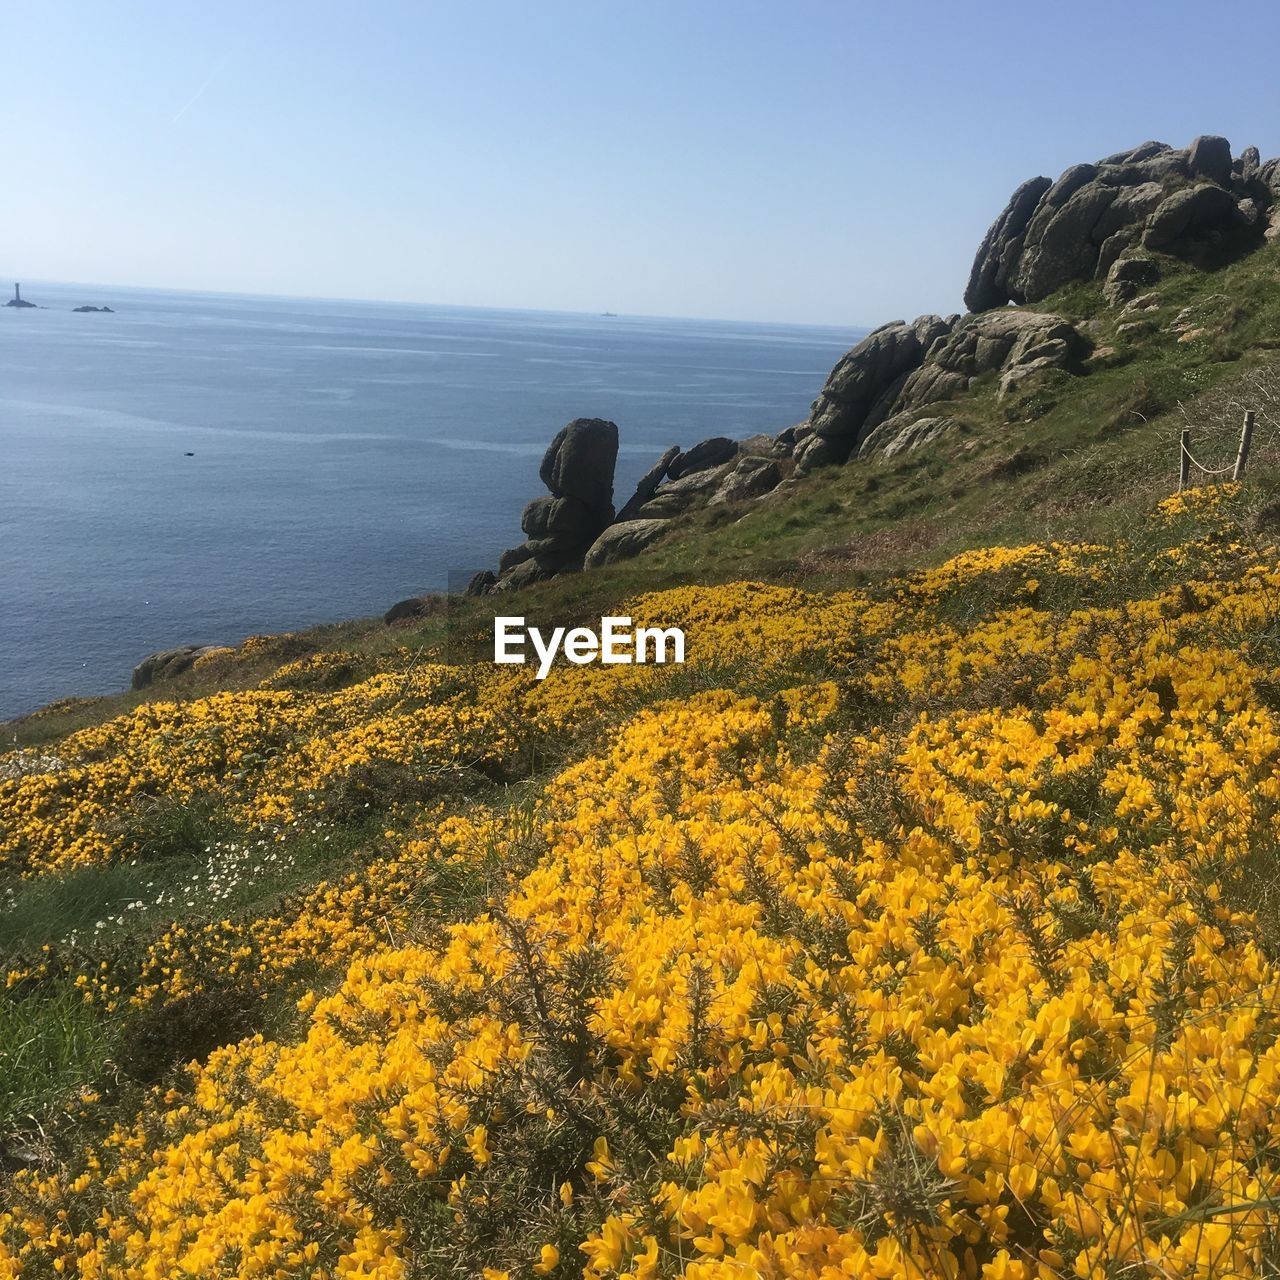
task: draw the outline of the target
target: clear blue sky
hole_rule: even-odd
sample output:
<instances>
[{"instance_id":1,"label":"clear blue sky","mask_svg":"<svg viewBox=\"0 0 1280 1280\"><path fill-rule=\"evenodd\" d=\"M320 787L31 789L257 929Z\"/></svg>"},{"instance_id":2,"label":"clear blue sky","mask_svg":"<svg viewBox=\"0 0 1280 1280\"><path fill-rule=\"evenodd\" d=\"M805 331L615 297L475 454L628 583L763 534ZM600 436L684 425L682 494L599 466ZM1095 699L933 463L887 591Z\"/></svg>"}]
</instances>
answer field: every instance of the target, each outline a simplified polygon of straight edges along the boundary
<instances>
[{"instance_id":1,"label":"clear blue sky","mask_svg":"<svg viewBox=\"0 0 1280 1280\"><path fill-rule=\"evenodd\" d=\"M451 0L147 0L0 0L0 43L5 59L0 127L6 193L0 211L0 277L500 306L856 324L957 308L976 242L1018 181L1155 137L1181 146L1203 131L1280 154L1280 5L1273 0L956 3L844 0Z\"/></svg>"}]
</instances>

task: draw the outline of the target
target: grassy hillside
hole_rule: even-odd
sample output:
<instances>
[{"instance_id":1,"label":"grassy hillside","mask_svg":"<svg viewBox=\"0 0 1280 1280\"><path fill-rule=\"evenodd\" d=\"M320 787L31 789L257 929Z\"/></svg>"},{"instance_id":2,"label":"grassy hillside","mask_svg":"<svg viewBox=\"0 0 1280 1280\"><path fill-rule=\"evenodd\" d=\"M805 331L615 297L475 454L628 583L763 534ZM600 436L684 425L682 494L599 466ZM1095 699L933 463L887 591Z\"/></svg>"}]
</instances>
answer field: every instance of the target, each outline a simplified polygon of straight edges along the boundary
<instances>
[{"instance_id":1,"label":"grassy hillside","mask_svg":"<svg viewBox=\"0 0 1280 1280\"><path fill-rule=\"evenodd\" d=\"M1011 402L985 384L945 408L965 425L928 451L819 472L757 505L707 510L638 561L543 584L501 608L563 623L618 612L687 629L685 667L557 667L547 679L489 662L493 600L451 600L408 626L347 623L213 652L177 681L140 693L62 704L6 727L0 787L0 1276L640 1276L1260 1276L1280 1271L1280 1045L1275 962L1280 958L1280 585L1272 365L1280 322L1280 249L1269 248L1206 276L1168 263L1152 310L1111 312L1091 285L1044 302L1086 325L1095 348L1083 377L1055 376ZM1171 496L1183 423L1208 466L1230 461L1244 403L1261 412L1248 482Z\"/></svg>"},{"instance_id":2,"label":"grassy hillside","mask_svg":"<svg viewBox=\"0 0 1280 1280\"><path fill-rule=\"evenodd\" d=\"M746 583L652 594L631 603L636 616L686 625L692 656L686 667L560 668L539 684L526 669L425 661L415 648L287 655L283 639L212 657L195 675L225 688L177 701L158 700L2 761L5 1018L0 1086L9 1209L0 1220L0 1275L561 1276L898 1275L1262 1274L1280 1258L1275 1212L1280 1064L1275 975L1280 553L1254 526L1248 492L1202 490L1149 510L1127 543L997 547L837 593Z\"/></svg>"}]
</instances>

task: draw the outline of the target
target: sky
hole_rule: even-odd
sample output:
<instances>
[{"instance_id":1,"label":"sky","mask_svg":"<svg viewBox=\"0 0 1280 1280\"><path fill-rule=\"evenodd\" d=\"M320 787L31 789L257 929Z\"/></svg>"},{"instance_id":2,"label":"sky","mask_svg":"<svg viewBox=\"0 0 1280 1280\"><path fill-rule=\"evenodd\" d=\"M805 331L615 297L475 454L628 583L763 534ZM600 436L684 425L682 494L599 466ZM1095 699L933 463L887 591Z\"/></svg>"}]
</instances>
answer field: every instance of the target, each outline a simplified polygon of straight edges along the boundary
<instances>
[{"instance_id":1,"label":"sky","mask_svg":"<svg viewBox=\"0 0 1280 1280\"><path fill-rule=\"evenodd\" d=\"M1275 0L1027 2L868 0L274 0L0 0L0 47L6 52L0 142L6 177L0 212L0 277L320 297L848 325L958 309L978 240L1019 182L1155 138L1180 146L1204 132L1280 155L1280 6Z\"/></svg>"}]
</instances>

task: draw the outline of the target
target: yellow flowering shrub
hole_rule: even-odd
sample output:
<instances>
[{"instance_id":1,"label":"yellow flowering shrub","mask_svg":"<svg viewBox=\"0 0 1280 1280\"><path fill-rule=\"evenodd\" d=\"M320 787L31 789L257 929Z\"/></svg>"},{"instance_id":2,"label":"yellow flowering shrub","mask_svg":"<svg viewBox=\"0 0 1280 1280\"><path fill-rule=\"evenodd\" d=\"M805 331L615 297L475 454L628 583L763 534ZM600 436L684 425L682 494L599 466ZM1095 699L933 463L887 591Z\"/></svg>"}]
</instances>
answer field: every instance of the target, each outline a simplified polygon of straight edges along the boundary
<instances>
[{"instance_id":1,"label":"yellow flowering shrub","mask_svg":"<svg viewBox=\"0 0 1280 1280\"><path fill-rule=\"evenodd\" d=\"M1242 488L1238 481L1190 487L1179 491L1160 501L1157 509L1160 516L1167 520L1189 514L1206 515L1218 513L1223 506L1238 497Z\"/></svg>"},{"instance_id":2,"label":"yellow flowering shrub","mask_svg":"<svg viewBox=\"0 0 1280 1280\"><path fill-rule=\"evenodd\" d=\"M315 675L350 667L349 657L293 662L254 691L144 706L0 777L5 865L19 878L113 859L111 815L138 794L216 794L244 826L290 825L362 803L411 818L373 839L357 869L286 894L270 914L169 924L136 959L78 973L91 1002L151 1008L194 994L209 975L299 994L300 1033L228 1043L152 1094L152 1106L57 1166L12 1175L0 1221L0 1277L588 1277L594 1280L883 1277L1239 1277L1272 1274L1280 1252L1280 974L1239 894L1250 859L1280 856L1280 554L1212 537L1137 592L1117 593L1124 553L1095 546L994 547L902 579L832 596L752 583L654 593L626 606L635 618L688 629L689 667L556 668L543 683L511 668L391 665L337 689ZM525 809L455 801L450 778L478 775L499 786L545 760L559 762ZM56 962L35 956L10 982L19 990ZM438 909L469 876L465 913ZM327 986L311 976L318 960L343 973Z\"/></svg>"},{"instance_id":3,"label":"yellow flowering shrub","mask_svg":"<svg viewBox=\"0 0 1280 1280\"><path fill-rule=\"evenodd\" d=\"M222 664L235 655L236 650L228 646L220 646L209 649L195 658L193 665L194 669L204 669Z\"/></svg>"}]
</instances>

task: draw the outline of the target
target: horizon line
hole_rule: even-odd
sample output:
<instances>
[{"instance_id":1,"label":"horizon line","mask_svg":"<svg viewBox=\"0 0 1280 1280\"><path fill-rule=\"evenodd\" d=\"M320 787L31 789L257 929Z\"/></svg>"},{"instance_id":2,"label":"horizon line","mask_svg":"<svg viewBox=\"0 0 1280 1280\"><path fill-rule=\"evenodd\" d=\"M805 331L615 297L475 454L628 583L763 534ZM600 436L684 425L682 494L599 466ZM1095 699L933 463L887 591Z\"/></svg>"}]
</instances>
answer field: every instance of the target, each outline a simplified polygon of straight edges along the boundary
<instances>
[{"instance_id":1,"label":"horizon line","mask_svg":"<svg viewBox=\"0 0 1280 1280\"><path fill-rule=\"evenodd\" d=\"M40 286L97 288L139 292L176 293L217 297L309 302L355 303L397 307L434 307L448 309L487 311L503 311L534 315L560 315L605 318L678 321L814 329L847 329L868 334L875 327L863 322L833 322L744 319L698 315L678 315L638 312L602 312L563 308L502 306L474 303L459 303L318 294L275 293L165 285L136 285L97 281L80 281L29 275L25 282ZM22 284L24 279L14 276L13 283Z\"/></svg>"}]
</instances>

